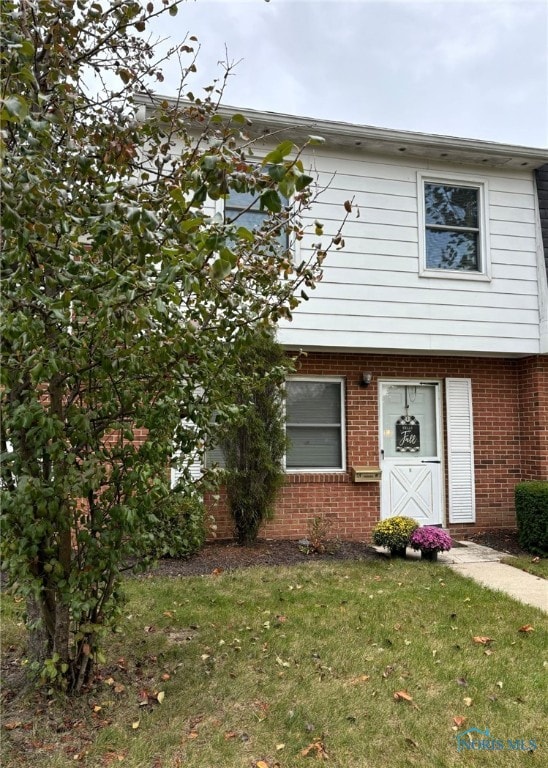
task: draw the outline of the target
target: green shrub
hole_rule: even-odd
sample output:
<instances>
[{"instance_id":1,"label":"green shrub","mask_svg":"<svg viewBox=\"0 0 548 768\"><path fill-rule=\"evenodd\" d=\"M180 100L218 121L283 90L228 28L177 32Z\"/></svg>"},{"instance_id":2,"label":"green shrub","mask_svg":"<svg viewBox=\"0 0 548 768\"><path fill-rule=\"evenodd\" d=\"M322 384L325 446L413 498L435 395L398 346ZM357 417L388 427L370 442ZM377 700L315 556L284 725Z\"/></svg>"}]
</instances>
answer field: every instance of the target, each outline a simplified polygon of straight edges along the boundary
<instances>
[{"instance_id":1,"label":"green shrub","mask_svg":"<svg viewBox=\"0 0 548 768\"><path fill-rule=\"evenodd\" d=\"M251 380L251 385L244 388L240 380L235 380L234 400L239 409L239 417L226 426L221 445L225 459L225 480L229 510L234 521L235 535L239 544L248 545L256 540L261 524L273 516L276 497L284 481L283 459L287 445L285 429L283 402L283 384L292 362L286 357L282 347L276 342L274 330L268 329L257 329L255 340L242 351L241 368Z\"/></svg>"},{"instance_id":2,"label":"green shrub","mask_svg":"<svg viewBox=\"0 0 548 768\"><path fill-rule=\"evenodd\" d=\"M183 558L188 557L201 549L205 540L206 532L204 504L201 498L196 496L189 496L182 492L173 491L155 510L158 521L158 526L151 544L150 554L156 557L172 557Z\"/></svg>"},{"instance_id":3,"label":"green shrub","mask_svg":"<svg viewBox=\"0 0 548 768\"><path fill-rule=\"evenodd\" d=\"M515 501L519 543L525 549L533 553L544 554L548 552L548 481L530 481L519 483L515 488Z\"/></svg>"}]
</instances>

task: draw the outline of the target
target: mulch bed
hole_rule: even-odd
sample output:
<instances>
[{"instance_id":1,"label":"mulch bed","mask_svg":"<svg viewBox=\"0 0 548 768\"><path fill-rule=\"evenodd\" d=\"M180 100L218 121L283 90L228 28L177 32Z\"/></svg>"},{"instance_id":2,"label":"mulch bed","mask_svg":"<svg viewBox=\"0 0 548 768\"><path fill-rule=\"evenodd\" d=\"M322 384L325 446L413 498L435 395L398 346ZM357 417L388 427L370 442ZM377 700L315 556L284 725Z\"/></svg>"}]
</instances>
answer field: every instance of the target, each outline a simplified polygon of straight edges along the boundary
<instances>
[{"instance_id":1,"label":"mulch bed","mask_svg":"<svg viewBox=\"0 0 548 768\"><path fill-rule=\"evenodd\" d=\"M281 540L260 540L250 546L242 547L233 542L213 542L206 544L202 550L186 560L164 558L144 576L166 576L170 577L203 575L256 566L289 566L308 562L327 561L372 561L388 556L377 552L369 544L362 542L338 542L328 547L329 551L322 554L314 553L306 554L300 550L297 541ZM502 529L483 532L469 536L466 539L509 554L520 555L529 554L519 546L516 530Z\"/></svg>"},{"instance_id":2,"label":"mulch bed","mask_svg":"<svg viewBox=\"0 0 548 768\"><path fill-rule=\"evenodd\" d=\"M329 551L322 554L316 553L307 554L299 549L298 541L280 540L260 540L252 545L243 547L233 542L217 542L207 543L201 551L186 560L164 558L145 576L166 576L170 577L203 575L256 566L289 566L307 562L330 561L372 561L382 557L368 544L361 542L338 542L328 546Z\"/></svg>"},{"instance_id":3,"label":"mulch bed","mask_svg":"<svg viewBox=\"0 0 548 768\"><path fill-rule=\"evenodd\" d=\"M519 544L516 529L496 529L470 535L465 538L481 545L493 548L501 552L518 556L520 555L527 556L531 554L522 548Z\"/></svg>"}]
</instances>

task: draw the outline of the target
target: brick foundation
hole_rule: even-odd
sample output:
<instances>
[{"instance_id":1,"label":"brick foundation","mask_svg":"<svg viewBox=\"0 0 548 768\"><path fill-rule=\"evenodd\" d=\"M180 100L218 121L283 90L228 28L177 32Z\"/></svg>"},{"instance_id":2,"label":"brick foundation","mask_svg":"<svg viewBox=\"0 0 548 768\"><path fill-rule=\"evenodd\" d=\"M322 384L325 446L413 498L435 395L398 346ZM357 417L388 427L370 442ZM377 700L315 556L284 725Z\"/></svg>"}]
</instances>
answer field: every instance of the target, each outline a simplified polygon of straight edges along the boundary
<instances>
[{"instance_id":1,"label":"brick foundation","mask_svg":"<svg viewBox=\"0 0 548 768\"><path fill-rule=\"evenodd\" d=\"M548 479L548 357L514 359L404 356L367 354L310 353L299 361L298 374L344 376L346 383L346 441L347 467L379 464L378 421L378 378L411 378L429 380L463 377L472 379L474 432L476 507L476 523L450 526L451 533L458 535L486 529L515 527L514 486L522 479ZM316 515L325 515L330 523L332 535L344 539L369 540L380 511L380 489L377 483L354 484L348 473L288 474L278 501L275 518L264 525L260 535L269 538L298 538L307 535L309 521ZM216 519L218 539L232 537L232 525L221 493L219 501L208 500L209 511ZM373 381L367 389L360 387L361 371L373 371ZM443 425L444 444L447 440L445 419Z\"/></svg>"}]
</instances>

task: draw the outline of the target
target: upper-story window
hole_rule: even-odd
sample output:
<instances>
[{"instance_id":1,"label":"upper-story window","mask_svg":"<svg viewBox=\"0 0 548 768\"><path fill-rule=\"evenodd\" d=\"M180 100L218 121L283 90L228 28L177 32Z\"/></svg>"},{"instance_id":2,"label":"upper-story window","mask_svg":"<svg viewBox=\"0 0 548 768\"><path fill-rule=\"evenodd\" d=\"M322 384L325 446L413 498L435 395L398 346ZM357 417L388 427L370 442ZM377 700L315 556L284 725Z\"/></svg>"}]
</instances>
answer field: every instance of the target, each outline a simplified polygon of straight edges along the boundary
<instances>
[{"instance_id":1,"label":"upper-story window","mask_svg":"<svg viewBox=\"0 0 548 768\"><path fill-rule=\"evenodd\" d=\"M230 222L235 222L251 231L259 229L262 224L269 216L269 212L261 209L259 195L251 192L241 192L231 191L224 203L224 213L225 221ZM288 236L285 231L281 231L278 237L280 245L284 248L288 248ZM287 200L282 197L282 204L287 204Z\"/></svg>"},{"instance_id":2,"label":"upper-story window","mask_svg":"<svg viewBox=\"0 0 548 768\"><path fill-rule=\"evenodd\" d=\"M231 191L230 195L226 198L224 208L226 221L230 222L237 220L240 225L252 230L258 228L262 223L266 217L266 213L260 210L260 199L249 192L239 192Z\"/></svg>"},{"instance_id":3,"label":"upper-story window","mask_svg":"<svg viewBox=\"0 0 548 768\"><path fill-rule=\"evenodd\" d=\"M487 242L486 197L486 182L472 182L440 178L432 178L419 174L419 186L422 211L421 243L422 247L422 275L448 277L452 276L485 279L489 278L489 268Z\"/></svg>"}]
</instances>

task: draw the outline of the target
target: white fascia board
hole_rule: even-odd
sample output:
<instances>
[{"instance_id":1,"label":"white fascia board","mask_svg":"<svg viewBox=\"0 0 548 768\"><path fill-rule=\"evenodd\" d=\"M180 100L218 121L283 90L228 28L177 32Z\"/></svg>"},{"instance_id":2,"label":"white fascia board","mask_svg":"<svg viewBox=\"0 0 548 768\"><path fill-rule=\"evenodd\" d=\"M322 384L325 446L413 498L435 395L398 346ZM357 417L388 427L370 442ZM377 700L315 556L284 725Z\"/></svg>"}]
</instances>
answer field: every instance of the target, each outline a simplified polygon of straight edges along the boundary
<instances>
[{"instance_id":1,"label":"white fascia board","mask_svg":"<svg viewBox=\"0 0 548 768\"><path fill-rule=\"evenodd\" d=\"M321 136L327 144L360 152L370 152L429 157L448 162L458 162L481 163L486 166L505 166L534 169L548 162L548 148L534 148L475 139L446 136L385 128L263 111L223 105L219 109L220 114L229 117L234 114L241 114L251 122L246 129L250 134L266 136L272 134L280 139L289 136L297 142L305 141L311 134ZM136 95L136 103L153 108L150 97L145 95ZM173 98L157 96L155 100L176 103Z\"/></svg>"}]
</instances>

